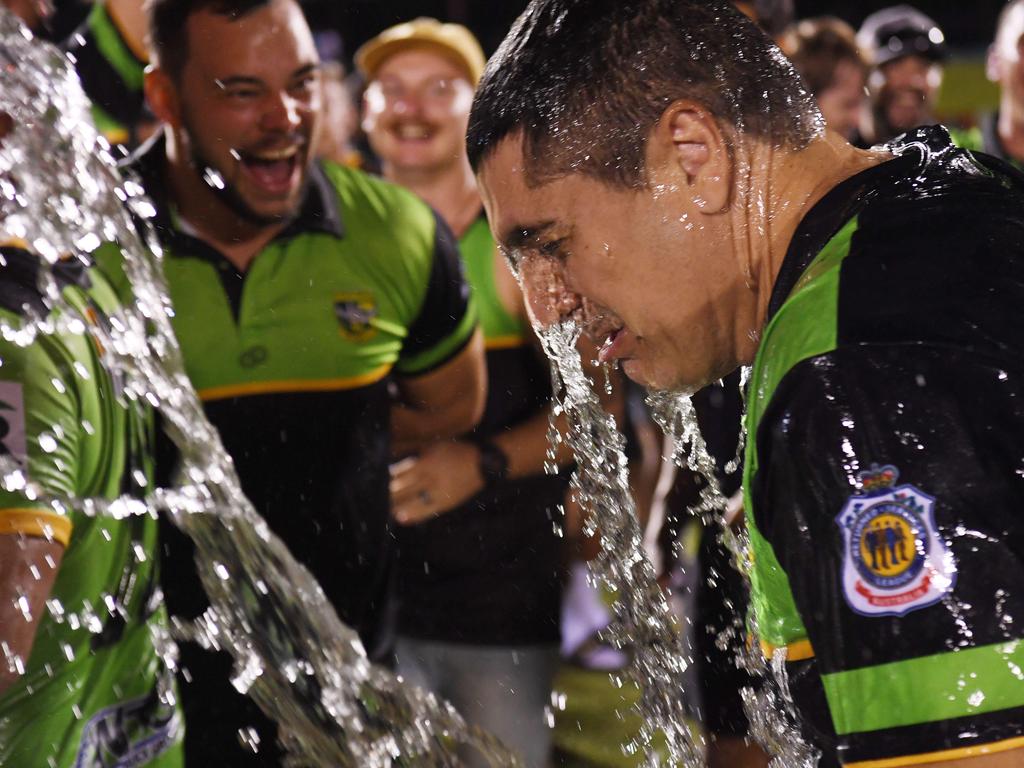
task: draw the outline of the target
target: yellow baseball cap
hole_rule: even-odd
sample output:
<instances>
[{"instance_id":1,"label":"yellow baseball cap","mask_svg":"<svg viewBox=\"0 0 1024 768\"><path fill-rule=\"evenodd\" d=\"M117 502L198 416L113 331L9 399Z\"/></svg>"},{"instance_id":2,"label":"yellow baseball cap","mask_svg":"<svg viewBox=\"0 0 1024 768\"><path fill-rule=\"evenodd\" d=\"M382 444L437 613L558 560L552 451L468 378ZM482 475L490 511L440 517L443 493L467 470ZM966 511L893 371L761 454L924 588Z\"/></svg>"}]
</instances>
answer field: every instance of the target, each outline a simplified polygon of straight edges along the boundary
<instances>
[{"instance_id":1,"label":"yellow baseball cap","mask_svg":"<svg viewBox=\"0 0 1024 768\"><path fill-rule=\"evenodd\" d=\"M475 36L464 26L452 23L442 23L433 18L422 17L388 28L359 48L355 55L355 62L358 69L367 80L372 79L383 62L389 57L403 50L420 46L436 47L439 52L451 58L465 70L474 86L478 83L486 63L483 51Z\"/></svg>"}]
</instances>

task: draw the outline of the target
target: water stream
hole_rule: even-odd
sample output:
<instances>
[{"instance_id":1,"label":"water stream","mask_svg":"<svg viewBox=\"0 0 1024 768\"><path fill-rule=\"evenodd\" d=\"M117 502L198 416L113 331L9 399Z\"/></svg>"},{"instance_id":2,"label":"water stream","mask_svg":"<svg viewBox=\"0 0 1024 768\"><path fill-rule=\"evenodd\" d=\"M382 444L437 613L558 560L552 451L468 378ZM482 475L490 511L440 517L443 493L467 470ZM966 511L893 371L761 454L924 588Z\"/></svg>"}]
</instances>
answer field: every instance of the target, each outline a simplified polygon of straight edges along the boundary
<instances>
[{"instance_id":1,"label":"water stream","mask_svg":"<svg viewBox=\"0 0 1024 768\"><path fill-rule=\"evenodd\" d=\"M341 622L314 579L269 529L244 496L232 464L184 374L180 350L170 327L170 304L160 267L161 251L150 231L137 229L127 209L143 220L154 212L138 184L119 177L109 148L91 126L87 101L65 57L53 47L34 40L11 14L0 8L0 107L15 119L15 130L4 142L0 163L4 239L22 239L50 266L63 255L89 251L104 242L118 242L136 300L106 328L87 325L61 297L50 269L42 269L41 288L50 308L59 310L63 332L94 333L106 354L105 363L124 380L122 397L158 407L182 456L182 486L158 492L144 504L135 499L53 499L56 509L78 508L89 514L166 514L195 542L197 567L212 607L194 629L200 640L231 653L235 661L235 684L277 721L294 766L387 766L415 758L428 765L457 766L457 745L470 744L496 765L515 766L518 760L491 737L467 726L453 708L421 689L402 684L392 673L368 661L356 633ZM24 323L0 328L6 338L26 345L39 333L53 333L57 327L45 318L29 317ZM160 637L157 644L172 667L176 657L170 637ZM79 606L58 606L51 599L49 609L67 620L81 610ZM8 465L5 487L24 487L25 477ZM84 632L97 623L82 622Z\"/></svg>"}]
</instances>

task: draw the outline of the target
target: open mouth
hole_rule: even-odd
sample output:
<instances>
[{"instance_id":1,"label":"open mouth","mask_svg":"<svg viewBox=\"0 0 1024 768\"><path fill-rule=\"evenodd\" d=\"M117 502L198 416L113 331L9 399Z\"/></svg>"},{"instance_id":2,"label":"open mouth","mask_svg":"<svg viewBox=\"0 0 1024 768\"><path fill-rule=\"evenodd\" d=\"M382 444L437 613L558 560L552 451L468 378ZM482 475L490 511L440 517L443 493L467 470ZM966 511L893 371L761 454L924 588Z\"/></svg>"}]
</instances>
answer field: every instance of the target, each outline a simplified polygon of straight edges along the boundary
<instances>
[{"instance_id":1,"label":"open mouth","mask_svg":"<svg viewBox=\"0 0 1024 768\"><path fill-rule=\"evenodd\" d=\"M598 358L599 362L604 363L619 359L621 356L625 335L625 330L622 326L608 332L598 352Z\"/></svg>"},{"instance_id":2,"label":"open mouth","mask_svg":"<svg viewBox=\"0 0 1024 768\"><path fill-rule=\"evenodd\" d=\"M392 132L399 141L406 142L426 142L433 138L436 132L432 127L422 123L402 123L394 126Z\"/></svg>"},{"instance_id":3,"label":"open mouth","mask_svg":"<svg viewBox=\"0 0 1024 768\"><path fill-rule=\"evenodd\" d=\"M286 148L239 153L242 167L253 182L269 194L284 194L290 192L297 183L300 155L298 144Z\"/></svg>"}]
</instances>

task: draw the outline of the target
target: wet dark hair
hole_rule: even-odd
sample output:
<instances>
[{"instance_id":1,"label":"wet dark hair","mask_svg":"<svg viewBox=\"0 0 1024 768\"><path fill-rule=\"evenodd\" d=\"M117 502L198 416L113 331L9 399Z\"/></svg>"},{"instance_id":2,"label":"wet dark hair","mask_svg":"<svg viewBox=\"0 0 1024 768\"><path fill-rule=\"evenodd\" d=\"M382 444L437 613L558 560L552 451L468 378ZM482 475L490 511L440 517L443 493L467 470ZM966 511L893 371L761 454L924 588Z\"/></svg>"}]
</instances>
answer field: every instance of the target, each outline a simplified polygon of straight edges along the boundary
<instances>
[{"instance_id":1,"label":"wet dark hair","mask_svg":"<svg viewBox=\"0 0 1024 768\"><path fill-rule=\"evenodd\" d=\"M819 133L820 113L787 59L762 31L729 3L716 0L532 0L489 63L474 100L466 139L470 162L476 170L502 140L518 132L523 135L527 182L534 185L577 171L617 187L636 187L644 185L644 156L648 136L666 108L677 99L688 98L704 105L726 130L764 138L776 145L800 149Z\"/></svg>"},{"instance_id":2,"label":"wet dark hair","mask_svg":"<svg viewBox=\"0 0 1024 768\"><path fill-rule=\"evenodd\" d=\"M259 8L269 5L272 0L149 0L147 7L149 22L149 46L161 68L177 79L181 73L188 56L187 20L191 15L204 10L236 20Z\"/></svg>"}]
</instances>

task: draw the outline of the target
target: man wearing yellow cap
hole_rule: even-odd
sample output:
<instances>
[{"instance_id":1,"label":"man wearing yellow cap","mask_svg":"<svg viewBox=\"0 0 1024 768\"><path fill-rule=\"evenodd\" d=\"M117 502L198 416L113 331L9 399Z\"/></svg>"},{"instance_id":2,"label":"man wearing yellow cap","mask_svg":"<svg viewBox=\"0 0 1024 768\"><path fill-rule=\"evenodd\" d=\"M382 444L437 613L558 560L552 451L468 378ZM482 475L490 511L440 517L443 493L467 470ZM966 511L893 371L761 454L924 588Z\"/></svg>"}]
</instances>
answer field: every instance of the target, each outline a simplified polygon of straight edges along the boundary
<instances>
[{"instance_id":1,"label":"man wearing yellow cap","mask_svg":"<svg viewBox=\"0 0 1024 768\"><path fill-rule=\"evenodd\" d=\"M469 721L492 732L521 754L530 768L546 766L551 738L543 717L558 659L560 596L560 541L552 528L565 493L565 477L544 475L551 380L537 351L515 281L498 256L465 153L465 133L475 85L484 68L484 56L474 36L462 26L423 18L388 29L357 51L356 62L367 80L364 126L386 178L416 192L439 212L457 236L485 336L490 390L483 419L475 431L455 440L440 441L392 468L392 513L398 524L398 669L404 677L449 699Z\"/></svg>"}]
</instances>

